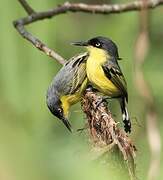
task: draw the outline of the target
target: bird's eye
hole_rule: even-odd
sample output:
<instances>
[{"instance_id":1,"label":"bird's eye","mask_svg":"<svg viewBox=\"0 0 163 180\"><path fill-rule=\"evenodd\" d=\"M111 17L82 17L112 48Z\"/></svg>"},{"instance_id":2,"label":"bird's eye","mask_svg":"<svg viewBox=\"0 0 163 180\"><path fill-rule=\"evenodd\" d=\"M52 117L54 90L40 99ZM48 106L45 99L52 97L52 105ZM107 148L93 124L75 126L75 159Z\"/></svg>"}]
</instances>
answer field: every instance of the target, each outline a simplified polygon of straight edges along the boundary
<instances>
[{"instance_id":1,"label":"bird's eye","mask_svg":"<svg viewBox=\"0 0 163 180\"><path fill-rule=\"evenodd\" d=\"M58 112L61 113L62 113L62 109L58 108Z\"/></svg>"},{"instance_id":2,"label":"bird's eye","mask_svg":"<svg viewBox=\"0 0 163 180\"><path fill-rule=\"evenodd\" d=\"M100 47L101 45L98 41L95 45L96 47Z\"/></svg>"}]
</instances>

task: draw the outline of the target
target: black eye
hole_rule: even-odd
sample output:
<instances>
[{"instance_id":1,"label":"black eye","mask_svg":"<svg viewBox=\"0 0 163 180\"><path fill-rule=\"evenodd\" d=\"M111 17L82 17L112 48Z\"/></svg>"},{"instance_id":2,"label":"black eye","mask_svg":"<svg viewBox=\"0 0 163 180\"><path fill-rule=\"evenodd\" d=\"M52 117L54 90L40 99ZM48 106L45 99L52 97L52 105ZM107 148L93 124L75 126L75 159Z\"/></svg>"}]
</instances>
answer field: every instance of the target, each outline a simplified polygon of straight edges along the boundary
<instances>
[{"instance_id":1,"label":"black eye","mask_svg":"<svg viewBox=\"0 0 163 180\"><path fill-rule=\"evenodd\" d=\"M100 47L102 45L98 42L96 42L95 45L95 47Z\"/></svg>"}]
</instances>

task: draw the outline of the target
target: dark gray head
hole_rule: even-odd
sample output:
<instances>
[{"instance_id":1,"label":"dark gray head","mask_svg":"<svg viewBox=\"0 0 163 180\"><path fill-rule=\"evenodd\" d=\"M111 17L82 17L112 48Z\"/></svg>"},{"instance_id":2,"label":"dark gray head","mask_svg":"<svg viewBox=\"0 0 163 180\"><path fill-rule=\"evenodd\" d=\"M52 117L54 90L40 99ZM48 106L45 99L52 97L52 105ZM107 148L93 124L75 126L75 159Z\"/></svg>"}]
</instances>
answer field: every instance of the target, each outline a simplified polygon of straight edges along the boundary
<instances>
[{"instance_id":1,"label":"dark gray head","mask_svg":"<svg viewBox=\"0 0 163 180\"><path fill-rule=\"evenodd\" d=\"M105 50L109 55L117 58L118 61L120 59L118 53L118 48L116 44L110 39L105 37L99 36L94 38L93 38L85 42L76 42L72 43L73 45L84 46L91 46L101 49Z\"/></svg>"},{"instance_id":2,"label":"dark gray head","mask_svg":"<svg viewBox=\"0 0 163 180\"><path fill-rule=\"evenodd\" d=\"M57 93L56 93L49 88L47 93L46 100L47 105L52 114L60 119L68 129L70 132L71 130L71 126L69 122L65 116L64 115L64 111L62 107L62 101L61 103L60 98Z\"/></svg>"},{"instance_id":3,"label":"dark gray head","mask_svg":"<svg viewBox=\"0 0 163 180\"><path fill-rule=\"evenodd\" d=\"M63 110L61 104L61 102L59 98L56 94L53 94L48 90L46 98L46 102L49 109L52 113L54 115L60 119L62 118L63 114Z\"/></svg>"}]
</instances>

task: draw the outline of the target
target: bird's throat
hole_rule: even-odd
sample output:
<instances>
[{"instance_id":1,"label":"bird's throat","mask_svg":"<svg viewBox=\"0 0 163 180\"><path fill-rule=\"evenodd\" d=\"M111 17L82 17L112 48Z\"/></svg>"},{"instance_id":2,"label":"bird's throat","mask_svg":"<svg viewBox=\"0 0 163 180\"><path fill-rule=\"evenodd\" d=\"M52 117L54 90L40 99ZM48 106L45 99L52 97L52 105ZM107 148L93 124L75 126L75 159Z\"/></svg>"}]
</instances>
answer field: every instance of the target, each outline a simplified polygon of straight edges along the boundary
<instances>
[{"instance_id":1,"label":"bird's throat","mask_svg":"<svg viewBox=\"0 0 163 180\"><path fill-rule=\"evenodd\" d=\"M91 64L96 64L101 65L107 61L108 58L109 60L109 56L108 54L105 50L93 47L89 46L91 47L87 47L89 54L89 56L87 62Z\"/></svg>"}]
</instances>

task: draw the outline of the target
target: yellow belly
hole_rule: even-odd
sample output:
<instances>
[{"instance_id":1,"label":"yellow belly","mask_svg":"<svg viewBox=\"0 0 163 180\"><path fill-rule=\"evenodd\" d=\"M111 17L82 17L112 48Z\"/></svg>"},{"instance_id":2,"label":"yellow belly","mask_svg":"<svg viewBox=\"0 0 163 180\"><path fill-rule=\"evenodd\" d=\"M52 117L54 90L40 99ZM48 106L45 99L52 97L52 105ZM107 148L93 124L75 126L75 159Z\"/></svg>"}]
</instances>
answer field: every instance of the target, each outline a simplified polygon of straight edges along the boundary
<instances>
[{"instance_id":1,"label":"yellow belly","mask_svg":"<svg viewBox=\"0 0 163 180\"><path fill-rule=\"evenodd\" d=\"M70 106L78 102L79 100L80 102L80 98L81 98L79 93L75 93L77 94L70 95L66 95L61 97L62 107L64 112L64 116L68 118L69 110Z\"/></svg>"},{"instance_id":2,"label":"yellow belly","mask_svg":"<svg viewBox=\"0 0 163 180\"><path fill-rule=\"evenodd\" d=\"M82 94L85 89L87 85L88 80L86 79L88 78L86 78L80 87L77 91L76 93L68 95L65 95L61 97L62 106L64 113L65 117L68 117L68 114L70 106L80 101L81 99Z\"/></svg>"},{"instance_id":3,"label":"yellow belly","mask_svg":"<svg viewBox=\"0 0 163 180\"><path fill-rule=\"evenodd\" d=\"M99 91L102 93L111 97L115 97L119 95L120 93L119 89L106 77L103 70L101 65L98 60L92 59L94 58L89 57L87 61L87 66L86 68L87 72L87 76L89 80L95 87Z\"/></svg>"}]
</instances>

